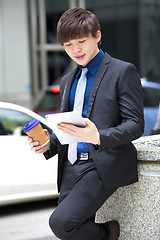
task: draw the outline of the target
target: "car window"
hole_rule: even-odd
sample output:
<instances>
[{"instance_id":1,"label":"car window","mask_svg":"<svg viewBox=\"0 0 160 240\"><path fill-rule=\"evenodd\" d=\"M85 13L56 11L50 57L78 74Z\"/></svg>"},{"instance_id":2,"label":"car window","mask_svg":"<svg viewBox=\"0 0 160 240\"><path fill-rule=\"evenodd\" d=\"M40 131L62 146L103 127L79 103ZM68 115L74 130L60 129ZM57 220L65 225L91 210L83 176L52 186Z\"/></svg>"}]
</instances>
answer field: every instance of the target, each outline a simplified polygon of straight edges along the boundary
<instances>
[{"instance_id":1,"label":"car window","mask_svg":"<svg viewBox=\"0 0 160 240\"><path fill-rule=\"evenodd\" d=\"M29 115L19 111L11 109L6 109L0 108L0 135L16 135L20 136L23 135L27 135L23 133L23 128L27 123L33 119L33 117L29 116ZM43 128L46 128L50 133L52 132L50 128L49 128L45 125L41 123Z\"/></svg>"},{"instance_id":2,"label":"car window","mask_svg":"<svg viewBox=\"0 0 160 240\"><path fill-rule=\"evenodd\" d=\"M143 88L144 102L144 107L158 107L160 102L160 89L149 88L145 87L147 88Z\"/></svg>"},{"instance_id":3,"label":"car window","mask_svg":"<svg viewBox=\"0 0 160 240\"><path fill-rule=\"evenodd\" d=\"M36 106L34 109L34 110L47 111L55 111L59 110L60 106L60 93L58 93L46 92L44 96L43 96L41 100Z\"/></svg>"}]
</instances>

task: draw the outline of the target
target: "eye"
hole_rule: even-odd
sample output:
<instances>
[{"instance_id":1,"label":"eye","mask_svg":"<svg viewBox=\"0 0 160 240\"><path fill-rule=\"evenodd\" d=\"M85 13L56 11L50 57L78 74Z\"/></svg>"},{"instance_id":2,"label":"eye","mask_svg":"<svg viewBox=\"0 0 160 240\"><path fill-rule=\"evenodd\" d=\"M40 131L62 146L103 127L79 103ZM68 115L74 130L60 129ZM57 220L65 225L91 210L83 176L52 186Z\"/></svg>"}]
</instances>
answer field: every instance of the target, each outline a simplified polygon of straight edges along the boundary
<instances>
[{"instance_id":1,"label":"eye","mask_svg":"<svg viewBox=\"0 0 160 240\"><path fill-rule=\"evenodd\" d=\"M83 43L87 40L80 40L79 43Z\"/></svg>"},{"instance_id":2,"label":"eye","mask_svg":"<svg viewBox=\"0 0 160 240\"><path fill-rule=\"evenodd\" d=\"M68 43L64 45L67 47L71 46L71 43Z\"/></svg>"}]
</instances>

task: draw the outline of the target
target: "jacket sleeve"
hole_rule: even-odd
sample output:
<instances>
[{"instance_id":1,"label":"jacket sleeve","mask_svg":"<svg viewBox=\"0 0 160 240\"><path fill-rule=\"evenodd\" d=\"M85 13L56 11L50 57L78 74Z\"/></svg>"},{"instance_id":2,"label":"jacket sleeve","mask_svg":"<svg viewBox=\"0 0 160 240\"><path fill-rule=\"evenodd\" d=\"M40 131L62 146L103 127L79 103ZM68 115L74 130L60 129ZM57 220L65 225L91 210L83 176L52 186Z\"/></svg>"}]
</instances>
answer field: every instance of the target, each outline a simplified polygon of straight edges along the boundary
<instances>
[{"instance_id":1,"label":"jacket sleeve","mask_svg":"<svg viewBox=\"0 0 160 240\"><path fill-rule=\"evenodd\" d=\"M47 160L57 154L57 143L56 145L57 141L55 134L50 134L50 149L44 153L44 155Z\"/></svg>"},{"instance_id":2,"label":"jacket sleeve","mask_svg":"<svg viewBox=\"0 0 160 240\"><path fill-rule=\"evenodd\" d=\"M100 137L100 141L101 143L97 151L101 151L107 148L113 148L130 142L138 138L143 134L144 128L143 104L143 96L142 87L140 81L139 75L134 65L128 63L121 73L117 82L117 100L119 105L119 109L121 118L121 122L117 126L106 129L99 129Z\"/></svg>"}]
</instances>

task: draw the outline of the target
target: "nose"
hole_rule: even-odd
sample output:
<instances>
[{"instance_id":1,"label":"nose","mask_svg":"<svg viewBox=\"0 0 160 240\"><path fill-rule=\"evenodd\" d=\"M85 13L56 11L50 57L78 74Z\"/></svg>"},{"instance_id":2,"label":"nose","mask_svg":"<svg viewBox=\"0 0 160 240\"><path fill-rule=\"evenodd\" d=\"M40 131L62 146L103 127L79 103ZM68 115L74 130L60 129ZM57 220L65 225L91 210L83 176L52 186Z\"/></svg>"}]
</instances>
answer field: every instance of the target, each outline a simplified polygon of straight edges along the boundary
<instances>
[{"instance_id":1,"label":"nose","mask_svg":"<svg viewBox=\"0 0 160 240\"><path fill-rule=\"evenodd\" d=\"M74 54L80 52L81 50L80 45L77 43L76 42L73 46L73 52Z\"/></svg>"}]
</instances>

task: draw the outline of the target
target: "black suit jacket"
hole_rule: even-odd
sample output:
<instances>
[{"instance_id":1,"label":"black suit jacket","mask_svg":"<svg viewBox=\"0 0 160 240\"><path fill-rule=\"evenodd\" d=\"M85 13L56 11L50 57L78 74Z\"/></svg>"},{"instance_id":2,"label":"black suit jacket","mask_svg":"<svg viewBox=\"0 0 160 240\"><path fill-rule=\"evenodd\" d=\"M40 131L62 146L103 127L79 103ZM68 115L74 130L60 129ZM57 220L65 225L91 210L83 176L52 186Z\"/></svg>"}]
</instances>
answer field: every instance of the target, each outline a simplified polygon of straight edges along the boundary
<instances>
[{"instance_id":1,"label":"black suit jacket","mask_svg":"<svg viewBox=\"0 0 160 240\"><path fill-rule=\"evenodd\" d=\"M142 88L140 82L139 75L134 65L111 57L106 52L102 61L93 83L90 95L87 114L87 118L94 122L98 129L100 134L100 140L101 144L98 148L92 144L88 144L90 152L100 177L106 189L114 188L130 184L136 182L138 178L137 175L137 154L135 148L131 142L142 135L144 127L143 110L143 103ZM67 157L67 149L68 145L61 145L55 135L51 135L51 141L50 150L44 154L47 159L58 153L58 190L60 186L63 169L63 165ZM77 69L76 69L71 72L62 78L60 87L61 89L61 106L60 110L63 112L69 110L69 97L71 88Z\"/></svg>"}]
</instances>

